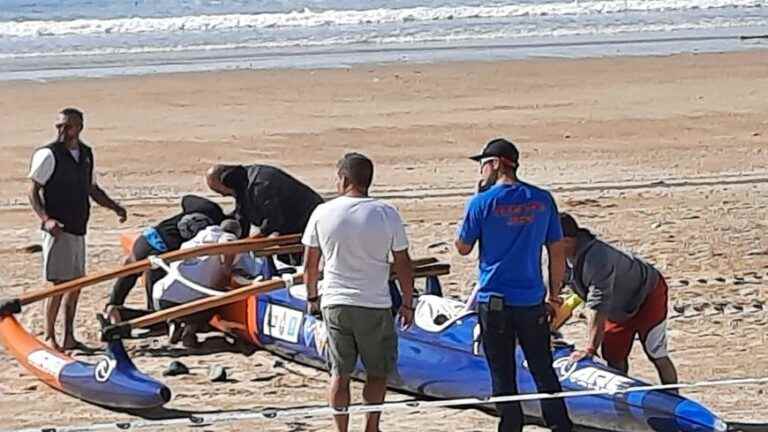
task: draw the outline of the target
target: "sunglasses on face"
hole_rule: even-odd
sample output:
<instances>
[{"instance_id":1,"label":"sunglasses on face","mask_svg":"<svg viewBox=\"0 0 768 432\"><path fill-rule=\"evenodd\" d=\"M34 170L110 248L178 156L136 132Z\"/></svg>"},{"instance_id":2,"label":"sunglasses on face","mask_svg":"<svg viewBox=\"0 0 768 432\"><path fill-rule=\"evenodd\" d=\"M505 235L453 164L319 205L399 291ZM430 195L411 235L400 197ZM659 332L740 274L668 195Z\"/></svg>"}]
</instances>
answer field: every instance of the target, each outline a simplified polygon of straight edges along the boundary
<instances>
[{"instance_id":1,"label":"sunglasses on face","mask_svg":"<svg viewBox=\"0 0 768 432\"><path fill-rule=\"evenodd\" d=\"M482 171L483 168L487 163L495 161L497 161L500 159L497 157L488 157L486 158L482 158L480 161L479 169Z\"/></svg>"}]
</instances>

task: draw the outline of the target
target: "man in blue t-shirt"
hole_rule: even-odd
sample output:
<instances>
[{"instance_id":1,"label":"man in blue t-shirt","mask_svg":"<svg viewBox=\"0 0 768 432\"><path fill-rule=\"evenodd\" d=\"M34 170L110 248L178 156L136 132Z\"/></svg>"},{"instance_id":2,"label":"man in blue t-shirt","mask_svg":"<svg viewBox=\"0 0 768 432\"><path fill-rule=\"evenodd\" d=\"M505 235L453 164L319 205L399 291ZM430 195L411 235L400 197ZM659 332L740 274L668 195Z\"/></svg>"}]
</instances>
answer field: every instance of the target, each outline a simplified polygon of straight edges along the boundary
<instances>
[{"instance_id":1,"label":"man in blue t-shirt","mask_svg":"<svg viewBox=\"0 0 768 432\"><path fill-rule=\"evenodd\" d=\"M518 339L525 355L528 366L540 392L551 393L561 392L560 383L553 369L547 306L554 307L561 303L559 295L564 280L565 260L558 211L553 198L549 192L517 180L519 154L514 144L504 139L495 139L488 143L481 154L470 158L480 162L481 179L478 193L470 199L455 244L460 255L470 255L475 243L479 242L479 282L468 301L469 308L477 302L484 349L491 373L494 396L517 394L515 352ZM543 400L541 405L545 422L554 432L570 432L572 428L563 398ZM502 432L521 432L523 424L523 416L519 402L497 404L501 418L498 430ZM545 287L541 271L541 254L545 245L549 255L549 289Z\"/></svg>"}]
</instances>

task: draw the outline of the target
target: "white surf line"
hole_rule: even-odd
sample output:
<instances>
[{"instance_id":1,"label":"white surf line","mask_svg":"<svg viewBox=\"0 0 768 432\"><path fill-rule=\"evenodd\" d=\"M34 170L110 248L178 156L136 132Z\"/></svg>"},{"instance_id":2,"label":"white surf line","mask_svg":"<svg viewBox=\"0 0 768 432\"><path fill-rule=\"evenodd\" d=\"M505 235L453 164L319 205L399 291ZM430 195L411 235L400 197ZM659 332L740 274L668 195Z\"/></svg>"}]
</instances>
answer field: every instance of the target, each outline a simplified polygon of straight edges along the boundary
<instances>
[{"instance_id":1,"label":"white surf line","mask_svg":"<svg viewBox=\"0 0 768 432\"><path fill-rule=\"evenodd\" d=\"M467 398L445 399L431 401L417 400L410 400L373 405L351 405L346 408L318 407L280 408L211 414L190 415L189 417L161 420L151 420L121 421L74 426L55 427L51 426L21 429L12 429L18 432L85 432L107 430L132 430L166 426L185 426L196 427L218 423L227 423L252 420L275 420L297 418L327 417L337 415L392 411L410 411L423 409L479 405L485 405L495 403L576 397L612 395L643 391L652 391L721 386L768 384L768 377L756 378L726 379L673 384L647 385L614 390L590 390L568 391L556 393L538 393L482 398ZM0 432L11 432L10 428Z\"/></svg>"}]
</instances>

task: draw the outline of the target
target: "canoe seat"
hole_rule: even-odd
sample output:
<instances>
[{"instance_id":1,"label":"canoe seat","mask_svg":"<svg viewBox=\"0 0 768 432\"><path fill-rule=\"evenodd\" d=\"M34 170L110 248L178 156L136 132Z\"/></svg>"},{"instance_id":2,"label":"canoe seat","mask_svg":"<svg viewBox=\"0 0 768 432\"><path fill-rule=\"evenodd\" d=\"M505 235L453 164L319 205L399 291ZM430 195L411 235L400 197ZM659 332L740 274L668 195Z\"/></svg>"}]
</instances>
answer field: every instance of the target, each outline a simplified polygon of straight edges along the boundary
<instances>
[{"instance_id":1,"label":"canoe seat","mask_svg":"<svg viewBox=\"0 0 768 432\"><path fill-rule=\"evenodd\" d=\"M463 303L455 300L434 295L420 295L417 300L414 320L416 325L423 330L430 332L440 332L461 316L465 315Z\"/></svg>"}]
</instances>

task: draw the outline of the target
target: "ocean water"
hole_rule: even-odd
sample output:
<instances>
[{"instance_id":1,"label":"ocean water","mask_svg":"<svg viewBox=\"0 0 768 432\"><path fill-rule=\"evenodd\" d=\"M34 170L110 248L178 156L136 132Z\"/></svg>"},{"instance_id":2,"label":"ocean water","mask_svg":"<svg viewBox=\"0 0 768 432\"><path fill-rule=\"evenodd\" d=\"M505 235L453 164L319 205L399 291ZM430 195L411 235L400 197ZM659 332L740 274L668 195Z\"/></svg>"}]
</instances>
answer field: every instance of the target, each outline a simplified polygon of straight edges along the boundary
<instances>
[{"instance_id":1,"label":"ocean water","mask_svg":"<svg viewBox=\"0 0 768 432\"><path fill-rule=\"evenodd\" d=\"M547 56L582 56L640 54L748 49L768 46L768 39L753 37L768 34L768 0L356 0L0 0L0 79L41 78L247 67L330 67L363 62L472 60Z\"/></svg>"}]
</instances>

